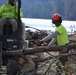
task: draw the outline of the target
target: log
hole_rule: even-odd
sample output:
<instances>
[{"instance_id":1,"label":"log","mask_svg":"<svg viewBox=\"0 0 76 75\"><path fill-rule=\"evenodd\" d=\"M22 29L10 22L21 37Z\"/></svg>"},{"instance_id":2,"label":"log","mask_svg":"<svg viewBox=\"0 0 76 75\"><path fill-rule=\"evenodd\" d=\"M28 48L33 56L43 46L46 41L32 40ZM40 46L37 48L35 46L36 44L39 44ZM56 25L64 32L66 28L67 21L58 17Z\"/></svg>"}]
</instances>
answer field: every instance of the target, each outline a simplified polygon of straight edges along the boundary
<instances>
[{"instance_id":1,"label":"log","mask_svg":"<svg viewBox=\"0 0 76 75\"><path fill-rule=\"evenodd\" d=\"M76 44L70 44L72 45L59 46L43 46L32 48L28 48L23 50L19 50L13 51L15 50L11 51L3 51L2 54L3 56L8 57L14 57L18 56L19 57L23 55L34 55L35 53L48 52L54 51L52 52L61 51L67 49L76 49Z\"/></svg>"}]
</instances>

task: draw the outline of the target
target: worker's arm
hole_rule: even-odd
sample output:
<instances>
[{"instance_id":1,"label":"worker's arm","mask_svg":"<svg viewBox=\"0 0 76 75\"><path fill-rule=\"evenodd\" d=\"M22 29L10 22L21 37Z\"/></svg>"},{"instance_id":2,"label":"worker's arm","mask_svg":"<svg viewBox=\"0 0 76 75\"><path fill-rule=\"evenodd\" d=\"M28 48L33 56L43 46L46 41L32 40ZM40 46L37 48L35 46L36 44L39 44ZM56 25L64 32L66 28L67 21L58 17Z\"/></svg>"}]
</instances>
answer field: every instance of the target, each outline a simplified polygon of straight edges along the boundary
<instances>
[{"instance_id":1,"label":"worker's arm","mask_svg":"<svg viewBox=\"0 0 76 75\"><path fill-rule=\"evenodd\" d=\"M3 10L5 9L4 5L5 7L4 3L0 8L0 19L2 16Z\"/></svg>"},{"instance_id":2,"label":"worker's arm","mask_svg":"<svg viewBox=\"0 0 76 75\"><path fill-rule=\"evenodd\" d=\"M52 38L52 39L48 45L49 45L49 46L54 44L56 42L56 38Z\"/></svg>"},{"instance_id":3,"label":"worker's arm","mask_svg":"<svg viewBox=\"0 0 76 75\"><path fill-rule=\"evenodd\" d=\"M21 7L20 9L20 18L24 17L23 16L23 13ZM16 19L18 15L18 6L16 4Z\"/></svg>"},{"instance_id":4,"label":"worker's arm","mask_svg":"<svg viewBox=\"0 0 76 75\"><path fill-rule=\"evenodd\" d=\"M45 41L49 40L53 38L56 38L60 33L56 31L54 33L50 34L41 40L42 41L44 42Z\"/></svg>"},{"instance_id":5,"label":"worker's arm","mask_svg":"<svg viewBox=\"0 0 76 75\"><path fill-rule=\"evenodd\" d=\"M20 15L21 19L23 17L23 13L21 8L20 10Z\"/></svg>"}]
</instances>

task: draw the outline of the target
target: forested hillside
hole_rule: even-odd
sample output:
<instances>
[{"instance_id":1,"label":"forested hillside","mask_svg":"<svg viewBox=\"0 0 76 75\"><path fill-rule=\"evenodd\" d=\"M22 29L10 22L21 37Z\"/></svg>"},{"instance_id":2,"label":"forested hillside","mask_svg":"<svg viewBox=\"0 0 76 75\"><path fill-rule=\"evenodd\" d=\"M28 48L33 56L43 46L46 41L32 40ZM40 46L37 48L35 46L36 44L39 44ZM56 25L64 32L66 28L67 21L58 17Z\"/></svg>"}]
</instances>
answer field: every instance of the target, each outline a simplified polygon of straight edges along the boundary
<instances>
[{"instance_id":1,"label":"forested hillside","mask_svg":"<svg viewBox=\"0 0 76 75\"><path fill-rule=\"evenodd\" d=\"M23 18L24 17L29 18L38 18L51 19L51 18L54 13L58 13L64 18L62 19L69 20L76 20L76 0L22 0L22 10L24 14ZM5 0L0 0L0 5L3 5L1 4L6 2L6 0Z\"/></svg>"}]
</instances>

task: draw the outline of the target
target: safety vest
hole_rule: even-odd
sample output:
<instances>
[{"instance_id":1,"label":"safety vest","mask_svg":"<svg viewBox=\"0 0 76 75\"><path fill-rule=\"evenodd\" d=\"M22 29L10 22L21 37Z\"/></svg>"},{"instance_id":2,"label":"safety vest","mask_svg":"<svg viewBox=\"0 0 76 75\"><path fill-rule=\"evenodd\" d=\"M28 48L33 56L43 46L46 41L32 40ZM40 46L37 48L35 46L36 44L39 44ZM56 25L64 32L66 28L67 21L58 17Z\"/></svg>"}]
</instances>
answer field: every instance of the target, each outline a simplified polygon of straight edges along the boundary
<instances>
[{"instance_id":1,"label":"safety vest","mask_svg":"<svg viewBox=\"0 0 76 75\"><path fill-rule=\"evenodd\" d=\"M57 41L58 45L64 45L68 43L69 43L67 30L65 28L62 24L58 27L57 26L55 30L60 33L57 37Z\"/></svg>"},{"instance_id":2,"label":"safety vest","mask_svg":"<svg viewBox=\"0 0 76 75\"><path fill-rule=\"evenodd\" d=\"M13 6L12 6L8 3L4 4L0 7L0 17L3 18L16 18L17 20L18 12L18 6L16 4ZM20 17L24 16L23 15L22 11L21 10L20 8Z\"/></svg>"}]
</instances>

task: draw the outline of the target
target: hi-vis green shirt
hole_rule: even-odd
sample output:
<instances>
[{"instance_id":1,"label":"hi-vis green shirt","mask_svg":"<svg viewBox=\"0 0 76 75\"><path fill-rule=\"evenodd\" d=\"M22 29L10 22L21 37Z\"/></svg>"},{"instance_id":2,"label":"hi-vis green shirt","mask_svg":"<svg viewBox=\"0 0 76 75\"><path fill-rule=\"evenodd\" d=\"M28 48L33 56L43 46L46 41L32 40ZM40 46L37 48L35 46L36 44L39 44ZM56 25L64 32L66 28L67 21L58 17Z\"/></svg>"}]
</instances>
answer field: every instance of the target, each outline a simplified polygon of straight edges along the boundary
<instances>
[{"instance_id":1,"label":"hi-vis green shirt","mask_svg":"<svg viewBox=\"0 0 76 75\"><path fill-rule=\"evenodd\" d=\"M69 43L67 31L63 25L60 25L58 28L57 26L55 30L60 33L57 37L57 41L58 45L64 45L68 43Z\"/></svg>"},{"instance_id":2,"label":"hi-vis green shirt","mask_svg":"<svg viewBox=\"0 0 76 75\"><path fill-rule=\"evenodd\" d=\"M3 18L16 18L17 20L18 12L18 6L16 5L12 6L8 3L4 4L0 7L0 17ZM21 10L20 8L20 17L24 16L23 15L22 11Z\"/></svg>"}]
</instances>

